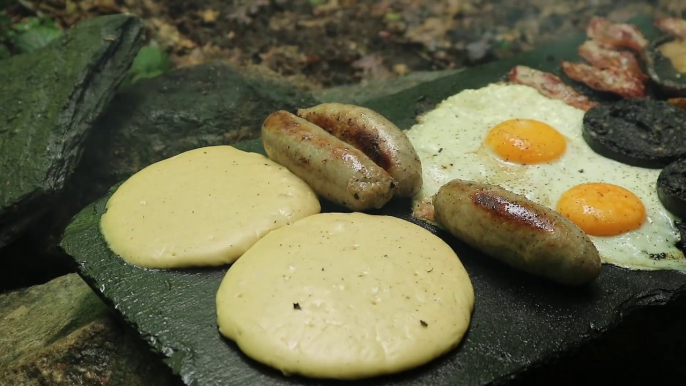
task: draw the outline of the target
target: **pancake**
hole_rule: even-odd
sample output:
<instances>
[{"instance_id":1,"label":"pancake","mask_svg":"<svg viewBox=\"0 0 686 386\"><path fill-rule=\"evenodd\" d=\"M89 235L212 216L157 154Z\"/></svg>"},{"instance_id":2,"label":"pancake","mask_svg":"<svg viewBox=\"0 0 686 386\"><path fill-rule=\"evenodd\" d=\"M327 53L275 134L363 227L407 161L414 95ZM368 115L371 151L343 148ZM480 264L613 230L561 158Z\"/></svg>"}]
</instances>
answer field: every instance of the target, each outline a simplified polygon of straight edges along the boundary
<instances>
[{"instance_id":1,"label":"pancake","mask_svg":"<svg viewBox=\"0 0 686 386\"><path fill-rule=\"evenodd\" d=\"M229 146L214 146L192 150L148 166L134 175L121 185L108 201L107 210L101 220L101 230L110 248L128 263L148 268L178 268L196 266L215 266L234 262L259 239L269 232L300 219L320 212L320 202L310 187L286 169L260 154L244 152Z\"/></svg>"},{"instance_id":2,"label":"pancake","mask_svg":"<svg viewBox=\"0 0 686 386\"><path fill-rule=\"evenodd\" d=\"M454 251L442 240L421 227L397 218L356 213L328 213L314 215L272 232L259 241L229 269L217 293L217 320L221 334L236 342L245 355L288 374L298 374L314 378L357 379L398 372L427 363L457 346L468 329L474 304L474 292L470 279Z\"/></svg>"}]
</instances>

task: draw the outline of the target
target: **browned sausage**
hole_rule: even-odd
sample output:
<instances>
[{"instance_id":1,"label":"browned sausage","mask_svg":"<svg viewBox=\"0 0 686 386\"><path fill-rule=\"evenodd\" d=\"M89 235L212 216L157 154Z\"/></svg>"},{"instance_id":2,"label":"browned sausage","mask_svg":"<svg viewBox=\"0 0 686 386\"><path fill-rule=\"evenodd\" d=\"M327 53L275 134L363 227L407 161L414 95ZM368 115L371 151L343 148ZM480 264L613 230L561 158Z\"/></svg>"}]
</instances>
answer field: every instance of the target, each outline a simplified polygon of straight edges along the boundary
<instances>
[{"instance_id":1,"label":"browned sausage","mask_svg":"<svg viewBox=\"0 0 686 386\"><path fill-rule=\"evenodd\" d=\"M405 134L397 126L381 115L369 109L354 105L335 103L324 103L311 108L298 110L298 116L321 127L333 135L360 150L374 162L388 172L397 184L395 195L402 197L412 197L418 192L422 185L422 173L420 160L413 146Z\"/></svg>"},{"instance_id":2,"label":"browned sausage","mask_svg":"<svg viewBox=\"0 0 686 386\"><path fill-rule=\"evenodd\" d=\"M554 211L495 185L483 184L469 181L453 180L440 188L433 200L436 220L453 235L482 252L511 266L527 272L545 277L564 284L579 285L592 281L599 276L601 269L599 253L590 239L581 229L566 218Z\"/></svg>"},{"instance_id":3,"label":"browned sausage","mask_svg":"<svg viewBox=\"0 0 686 386\"><path fill-rule=\"evenodd\" d=\"M316 125L285 111L277 111L269 116L263 124L261 132L263 144L269 158L284 166L307 183L313 190L326 199L355 211L360 211L375 208L380 208L392 198L396 184L389 174L360 151L335 137Z\"/></svg>"}]
</instances>

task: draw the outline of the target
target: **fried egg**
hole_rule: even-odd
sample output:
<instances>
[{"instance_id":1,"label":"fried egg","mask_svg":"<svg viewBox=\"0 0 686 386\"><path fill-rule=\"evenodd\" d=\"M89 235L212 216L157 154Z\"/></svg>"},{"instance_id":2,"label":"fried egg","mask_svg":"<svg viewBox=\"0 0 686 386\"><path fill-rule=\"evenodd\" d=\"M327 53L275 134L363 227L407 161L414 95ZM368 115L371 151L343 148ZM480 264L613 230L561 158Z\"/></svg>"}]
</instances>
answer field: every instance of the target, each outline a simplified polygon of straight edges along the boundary
<instances>
[{"instance_id":1,"label":"fried egg","mask_svg":"<svg viewBox=\"0 0 686 386\"><path fill-rule=\"evenodd\" d=\"M662 206L656 191L656 183L660 170L634 167L603 157L592 150L582 138L582 123L584 111L545 97L532 88L524 85L493 84L480 89L463 91L445 100L433 110L420 117L417 123L406 133L422 161L424 185L413 199L414 213L420 219L423 209L442 185L456 178L497 185L557 211L568 218L588 234L600 253L603 262L631 269L667 269L686 270L686 257L676 246L680 236L674 224L675 217Z\"/></svg>"}]
</instances>

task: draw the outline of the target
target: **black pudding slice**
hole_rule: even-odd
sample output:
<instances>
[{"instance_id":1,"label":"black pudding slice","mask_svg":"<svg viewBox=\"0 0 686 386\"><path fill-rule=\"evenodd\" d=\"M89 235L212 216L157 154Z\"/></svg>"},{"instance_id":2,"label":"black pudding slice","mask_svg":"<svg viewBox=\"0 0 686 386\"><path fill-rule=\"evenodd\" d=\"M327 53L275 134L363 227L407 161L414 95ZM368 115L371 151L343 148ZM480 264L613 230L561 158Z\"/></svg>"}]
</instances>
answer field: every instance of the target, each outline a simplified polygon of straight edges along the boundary
<instances>
[{"instance_id":1,"label":"black pudding slice","mask_svg":"<svg viewBox=\"0 0 686 386\"><path fill-rule=\"evenodd\" d=\"M599 105L586 112L583 121L583 137L590 147L597 153L603 156L629 165L650 168L661 168L679 158L686 157L686 111L679 108L665 101L660 101L644 99L625 99L617 102Z\"/></svg>"},{"instance_id":2,"label":"black pudding slice","mask_svg":"<svg viewBox=\"0 0 686 386\"><path fill-rule=\"evenodd\" d=\"M657 181L657 192L660 200L665 208L683 220L686 220L686 157L670 164L661 171Z\"/></svg>"}]
</instances>

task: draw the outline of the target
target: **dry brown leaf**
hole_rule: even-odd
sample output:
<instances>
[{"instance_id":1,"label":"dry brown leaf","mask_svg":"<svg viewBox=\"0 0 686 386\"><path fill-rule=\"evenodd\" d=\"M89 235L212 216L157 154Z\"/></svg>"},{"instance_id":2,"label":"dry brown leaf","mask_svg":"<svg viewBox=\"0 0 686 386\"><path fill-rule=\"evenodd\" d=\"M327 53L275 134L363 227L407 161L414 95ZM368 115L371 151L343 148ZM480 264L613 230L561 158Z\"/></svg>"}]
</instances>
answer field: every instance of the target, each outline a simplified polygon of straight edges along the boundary
<instances>
[{"instance_id":1,"label":"dry brown leaf","mask_svg":"<svg viewBox=\"0 0 686 386\"><path fill-rule=\"evenodd\" d=\"M393 72L399 75L407 75L410 71L407 65L405 64L395 64L393 67Z\"/></svg>"},{"instance_id":2,"label":"dry brown leaf","mask_svg":"<svg viewBox=\"0 0 686 386\"><path fill-rule=\"evenodd\" d=\"M387 14L390 10L391 5L393 4L393 0L383 0L371 6L371 15L375 17L381 17Z\"/></svg>"},{"instance_id":3,"label":"dry brown leaf","mask_svg":"<svg viewBox=\"0 0 686 386\"><path fill-rule=\"evenodd\" d=\"M629 22L634 17L638 15L649 15L654 13L653 7L649 4L628 4L626 5L619 5L614 9L608 13L607 18L611 21L617 23L624 23Z\"/></svg>"},{"instance_id":4,"label":"dry brown leaf","mask_svg":"<svg viewBox=\"0 0 686 386\"><path fill-rule=\"evenodd\" d=\"M307 28L320 27L325 27L330 21L331 23L331 18L329 17L321 17L323 18L319 18L312 20L303 20L298 22L297 25L303 27Z\"/></svg>"},{"instance_id":5,"label":"dry brown leaf","mask_svg":"<svg viewBox=\"0 0 686 386\"><path fill-rule=\"evenodd\" d=\"M93 0L86 3L91 3L90 9L97 7L98 11L101 12L121 13L122 9L120 5L114 0Z\"/></svg>"},{"instance_id":6,"label":"dry brown leaf","mask_svg":"<svg viewBox=\"0 0 686 386\"><path fill-rule=\"evenodd\" d=\"M670 98L672 99L668 99L668 102L682 109L686 110L686 98Z\"/></svg>"},{"instance_id":7,"label":"dry brown leaf","mask_svg":"<svg viewBox=\"0 0 686 386\"><path fill-rule=\"evenodd\" d=\"M665 9L668 13L672 14L681 15L686 9L686 0L659 0L658 3L657 8Z\"/></svg>"},{"instance_id":8,"label":"dry brown leaf","mask_svg":"<svg viewBox=\"0 0 686 386\"><path fill-rule=\"evenodd\" d=\"M329 0L328 2L317 6L313 8L313 15L318 16L326 14L331 13L341 8L341 5L340 5L338 0Z\"/></svg>"},{"instance_id":9,"label":"dry brown leaf","mask_svg":"<svg viewBox=\"0 0 686 386\"><path fill-rule=\"evenodd\" d=\"M383 63L383 57L377 54L373 54L369 55L366 55L355 61L350 65L356 69L360 69L366 72L373 72L377 70Z\"/></svg>"},{"instance_id":10,"label":"dry brown leaf","mask_svg":"<svg viewBox=\"0 0 686 386\"><path fill-rule=\"evenodd\" d=\"M175 67L179 67L180 68L193 66L207 62L201 48L197 47L187 54L183 55L172 55L171 60Z\"/></svg>"},{"instance_id":11,"label":"dry brown leaf","mask_svg":"<svg viewBox=\"0 0 686 386\"><path fill-rule=\"evenodd\" d=\"M574 7L571 3L557 2L552 2L549 0L533 0L531 3L532 6L537 6L540 10L538 18L542 20L554 14L561 15L566 15L572 13Z\"/></svg>"},{"instance_id":12,"label":"dry brown leaf","mask_svg":"<svg viewBox=\"0 0 686 386\"><path fill-rule=\"evenodd\" d=\"M355 61L351 65L353 68L362 70L363 80L380 79L386 79L392 76L391 72L383 64L384 59L381 55L375 54L369 54L371 55L366 55Z\"/></svg>"},{"instance_id":13,"label":"dry brown leaf","mask_svg":"<svg viewBox=\"0 0 686 386\"><path fill-rule=\"evenodd\" d=\"M209 9L205 9L207 10L200 11L200 16L202 19L204 23L212 23L216 22L220 14L220 12L215 10Z\"/></svg>"},{"instance_id":14,"label":"dry brown leaf","mask_svg":"<svg viewBox=\"0 0 686 386\"><path fill-rule=\"evenodd\" d=\"M447 38L447 32L454 27L454 20L450 18L444 18L432 17L426 19L423 24L417 27L408 29L405 34L405 37L412 42L421 43L431 50L434 50L440 48L446 48L450 46L450 42Z\"/></svg>"},{"instance_id":15,"label":"dry brown leaf","mask_svg":"<svg viewBox=\"0 0 686 386\"><path fill-rule=\"evenodd\" d=\"M230 63L233 52L230 50L223 50L219 47L212 44L209 41L207 44L201 47L196 47L187 54L185 55L174 55L170 58L176 67L188 67L206 63L218 59L222 59Z\"/></svg>"},{"instance_id":16,"label":"dry brown leaf","mask_svg":"<svg viewBox=\"0 0 686 386\"><path fill-rule=\"evenodd\" d=\"M446 0L448 1L432 2L433 6L431 8L432 14L434 15L446 17L446 16L453 17L460 13L466 4L470 4L471 0Z\"/></svg>"},{"instance_id":17,"label":"dry brown leaf","mask_svg":"<svg viewBox=\"0 0 686 386\"><path fill-rule=\"evenodd\" d=\"M171 48L175 51L183 49L193 49L198 45L180 33L176 27L157 18L150 18L149 22L157 32L156 37L157 42L161 45L163 49Z\"/></svg>"},{"instance_id":18,"label":"dry brown leaf","mask_svg":"<svg viewBox=\"0 0 686 386\"><path fill-rule=\"evenodd\" d=\"M269 20L269 29L276 31L291 31L295 30L296 24L299 17L298 15L291 11L285 11L285 12L274 14Z\"/></svg>"},{"instance_id":19,"label":"dry brown leaf","mask_svg":"<svg viewBox=\"0 0 686 386\"><path fill-rule=\"evenodd\" d=\"M159 15L166 7L162 6L164 5L153 0L143 0L142 2L142 6L143 10L150 12L150 14L155 15ZM133 0L134 3L139 2L139 0Z\"/></svg>"},{"instance_id":20,"label":"dry brown leaf","mask_svg":"<svg viewBox=\"0 0 686 386\"><path fill-rule=\"evenodd\" d=\"M300 52L298 46L290 45L285 46L270 46L267 52L259 54L259 56L262 60L264 65L273 70L278 71L283 75L291 75L300 73L302 68L307 64L307 56Z\"/></svg>"},{"instance_id":21,"label":"dry brown leaf","mask_svg":"<svg viewBox=\"0 0 686 386\"><path fill-rule=\"evenodd\" d=\"M247 0L246 3L236 8L234 12L228 15L227 19L235 20L242 24L250 24L252 20L251 16L256 14L263 7L270 6L270 0Z\"/></svg>"}]
</instances>

